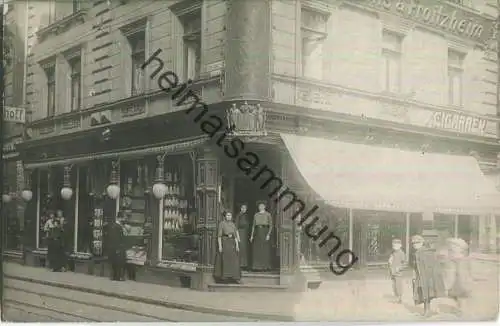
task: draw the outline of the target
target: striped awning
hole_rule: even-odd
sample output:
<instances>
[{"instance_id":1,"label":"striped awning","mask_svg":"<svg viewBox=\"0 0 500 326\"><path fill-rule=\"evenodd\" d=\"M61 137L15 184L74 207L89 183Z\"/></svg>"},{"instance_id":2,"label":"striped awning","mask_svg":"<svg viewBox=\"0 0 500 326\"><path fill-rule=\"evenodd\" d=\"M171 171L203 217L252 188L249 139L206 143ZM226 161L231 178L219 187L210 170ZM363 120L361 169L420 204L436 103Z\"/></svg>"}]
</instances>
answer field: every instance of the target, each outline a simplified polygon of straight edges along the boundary
<instances>
[{"instance_id":1,"label":"striped awning","mask_svg":"<svg viewBox=\"0 0 500 326\"><path fill-rule=\"evenodd\" d=\"M194 137L196 138L185 139L182 141L169 142L160 144L154 144L146 147L144 146L132 148L125 150L102 152L84 155L68 157L56 160L49 160L25 163L25 169L33 169L46 167L81 163L93 160L97 160L123 158L129 158L142 157L150 155L163 153L178 154L184 153L192 150L208 141L209 137L207 136Z\"/></svg>"}]
</instances>

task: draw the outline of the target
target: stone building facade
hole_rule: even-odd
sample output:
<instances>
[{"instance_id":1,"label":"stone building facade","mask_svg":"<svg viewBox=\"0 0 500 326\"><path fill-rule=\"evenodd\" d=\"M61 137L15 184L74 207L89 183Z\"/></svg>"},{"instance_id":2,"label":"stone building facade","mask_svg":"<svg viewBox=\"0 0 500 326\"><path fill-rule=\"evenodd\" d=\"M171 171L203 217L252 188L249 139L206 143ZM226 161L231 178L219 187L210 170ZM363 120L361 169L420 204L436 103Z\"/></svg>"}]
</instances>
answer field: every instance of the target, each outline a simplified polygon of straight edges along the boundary
<instances>
[{"instance_id":1,"label":"stone building facade","mask_svg":"<svg viewBox=\"0 0 500 326\"><path fill-rule=\"evenodd\" d=\"M409 235L436 228L467 239L475 250L491 248L496 238L493 214L499 209L492 180L498 180L498 60L495 52L485 50L495 37L498 6L490 1L420 1L418 5L402 1L213 0L143 1L98 0L65 2L29 2L28 46L25 104L32 114L21 149L27 170L31 171L34 196L28 218L33 241L26 245L36 257L42 255L41 217L50 209L63 209L71 230L72 250L88 252L99 240L78 240L80 232L100 214L112 219L117 210L128 210L152 218L153 230L145 264L190 279L192 288L214 286L210 280L215 254L215 233L222 209L236 211L242 202L254 203L265 198L270 184L279 178L307 203L322 203L325 216L336 216L326 223L335 228L345 248L358 253L361 266L384 261L392 237L401 237L409 251ZM181 81L191 81L187 86L223 121L243 111L245 119L234 125L232 136L241 137L252 151L267 159L269 181L256 188L253 198L244 195L252 186L228 158L206 143L203 132L184 114L190 105L177 103L159 88L157 70L175 72ZM292 284L302 261L321 264L326 259L317 256L315 246L292 221L286 203L270 199L268 206L274 216L272 280L275 286ZM155 169L178 159L184 163L170 163L193 169L171 168L188 181L192 197L179 207L165 204L169 197L158 199L149 192ZM364 155L374 174L386 163L405 168L406 174L420 173L421 178L398 180L403 190L395 194L396 181L348 178L334 171L350 164L340 158L349 151L353 161ZM166 241L177 222L166 217L177 214L194 230L196 258L174 259L178 245ZM301 160L306 147L322 143L313 139L325 139L324 162L331 170ZM423 165L443 157L432 173L416 166L421 156L401 157L405 152L421 153ZM122 188L118 199L100 196L113 181ZM315 168L325 178L332 178L333 195L311 173ZM69 199L58 198L62 187L74 189ZM175 188L177 183L166 174L163 181ZM156 52L158 57L144 68L143 64ZM393 160L381 162L380 150ZM490 242L484 244L484 232L489 232ZM182 268L176 265L179 260L188 262ZM108 182L110 174L121 178ZM425 190L415 192L416 183ZM476 184L467 188L464 180ZM173 196L188 197L175 191Z\"/></svg>"}]
</instances>

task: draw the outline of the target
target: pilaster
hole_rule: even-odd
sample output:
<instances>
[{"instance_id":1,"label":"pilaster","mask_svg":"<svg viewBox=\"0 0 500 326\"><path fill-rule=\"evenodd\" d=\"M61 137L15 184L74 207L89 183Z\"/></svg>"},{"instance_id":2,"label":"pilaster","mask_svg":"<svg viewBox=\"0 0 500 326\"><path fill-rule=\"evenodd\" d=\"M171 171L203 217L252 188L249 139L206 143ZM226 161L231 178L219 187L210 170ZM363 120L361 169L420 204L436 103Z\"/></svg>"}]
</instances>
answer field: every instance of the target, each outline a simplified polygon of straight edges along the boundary
<instances>
[{"instance_id":1,"label":"pilaster","mask_svg":"<svg viewBox=\"0 0 500 326\"><path fill-rule=\"evenodd\" d=\"M192 286L198 289L202 289L206 288L208 284L212 282L212 276L215 259L216 247L216 236L217 226L220 219L220 209L218 199L220 194L219 181L220 162L216 155L209 149L204 149L198 153L195 160L196 172L195 178L196 194L196 203L197 213L196 228L200 238L198 269L197 268L198 276Z\"/></svg>"}]
</instances>

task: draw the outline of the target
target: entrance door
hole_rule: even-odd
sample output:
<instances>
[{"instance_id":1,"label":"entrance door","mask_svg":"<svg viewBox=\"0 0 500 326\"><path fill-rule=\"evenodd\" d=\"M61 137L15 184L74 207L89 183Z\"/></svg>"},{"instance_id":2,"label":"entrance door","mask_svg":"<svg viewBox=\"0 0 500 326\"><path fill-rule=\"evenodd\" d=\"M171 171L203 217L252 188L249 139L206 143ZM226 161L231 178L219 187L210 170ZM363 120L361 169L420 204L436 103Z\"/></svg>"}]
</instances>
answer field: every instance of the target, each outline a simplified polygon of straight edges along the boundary
<instances>
[{"instance_id":1,"label":"entrance door","mask_svg":"<svg viewBox=\"0 0 500 326\"><path fill-rule=\"evenodd\" d=\"M273 200L270 200L268 196L268 190L263 190L259 188L260 184L253 181L244 175L243 177L236 177L234 183L234 194L233 196L234 200L233 204L234 210L234 214L237 215L240 210L241 204L246 203L248 210L247 210L251 225L253 222L253 217L258 211L258 202L263 201L267 203L266 206L267 210L273 218L273 227L271 239L271 248L272 252L271 255L273 258L272 265L273 269L279 268L278 231L278 223L279 221L277 217L276 205ZM251 232L250 228L249 232Z\"/></svg>"}]
</instances>

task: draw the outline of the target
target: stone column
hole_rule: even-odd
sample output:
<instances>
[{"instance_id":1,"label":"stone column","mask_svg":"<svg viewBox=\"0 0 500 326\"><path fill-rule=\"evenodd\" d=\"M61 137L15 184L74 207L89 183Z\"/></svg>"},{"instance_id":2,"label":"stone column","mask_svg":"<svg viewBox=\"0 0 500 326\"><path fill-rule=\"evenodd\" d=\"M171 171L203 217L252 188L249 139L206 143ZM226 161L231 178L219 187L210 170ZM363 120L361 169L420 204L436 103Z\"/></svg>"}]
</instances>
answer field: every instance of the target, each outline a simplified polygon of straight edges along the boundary
<instances>
[{"instance_id":1,"label":"stone column","mask_svg":"<svg viewBox=\"0 0 500 326\"><path fill-rule=\"evenodd\" d=\"M270 59L271 53L270 0L229 0L228 5L228 11L226 27L227 38L225 52L225 100L236 100L240 99L253 100L268 100L270 96Z\"/></svg>"}]
</instances>

